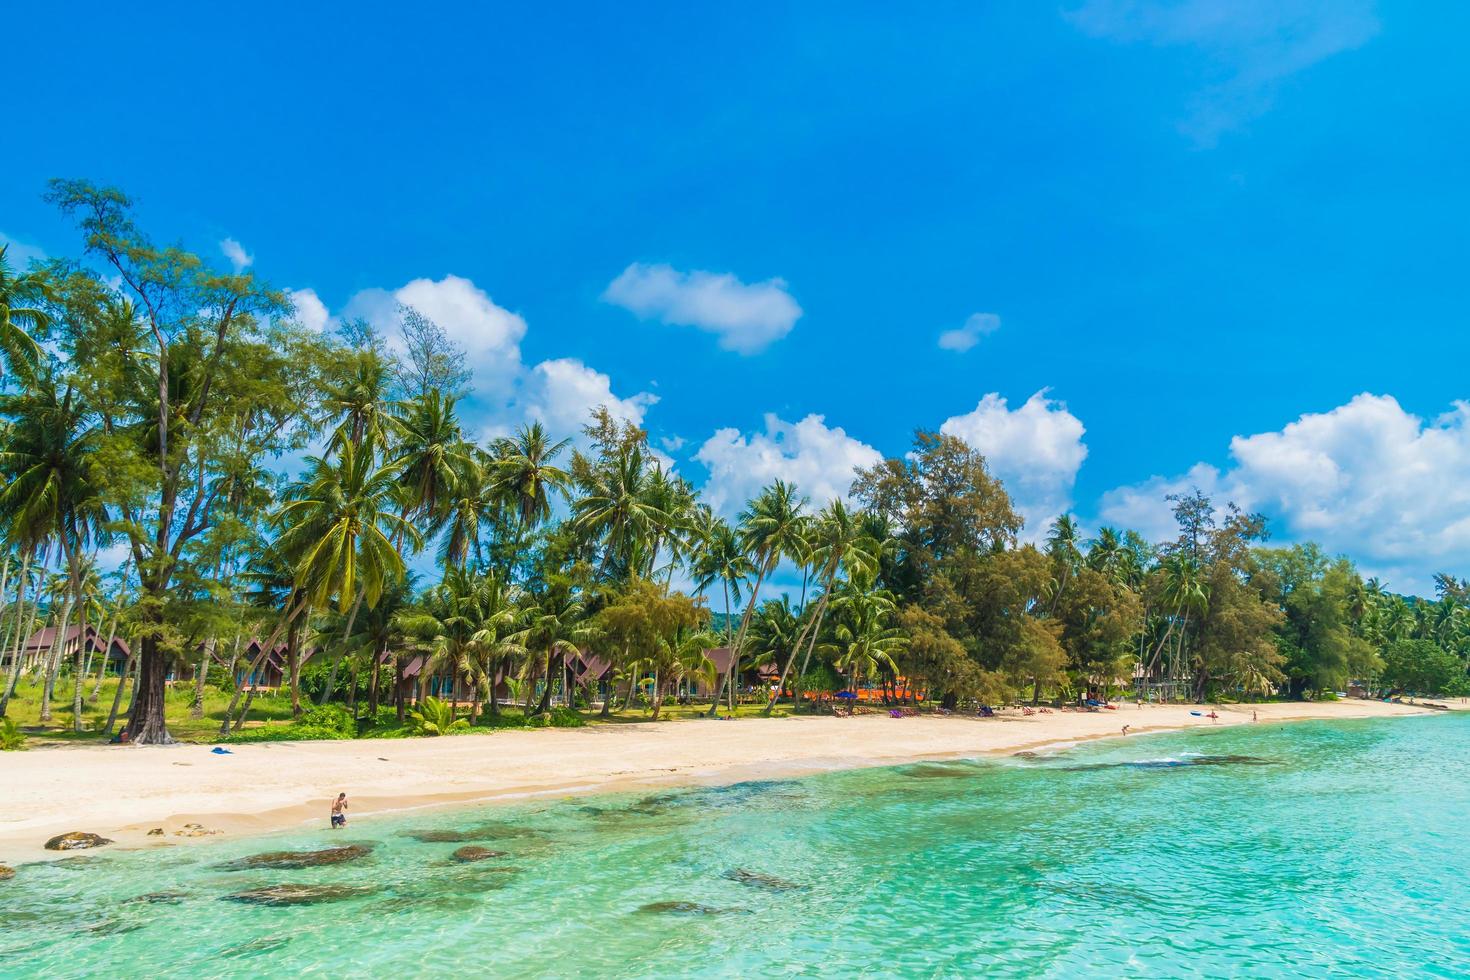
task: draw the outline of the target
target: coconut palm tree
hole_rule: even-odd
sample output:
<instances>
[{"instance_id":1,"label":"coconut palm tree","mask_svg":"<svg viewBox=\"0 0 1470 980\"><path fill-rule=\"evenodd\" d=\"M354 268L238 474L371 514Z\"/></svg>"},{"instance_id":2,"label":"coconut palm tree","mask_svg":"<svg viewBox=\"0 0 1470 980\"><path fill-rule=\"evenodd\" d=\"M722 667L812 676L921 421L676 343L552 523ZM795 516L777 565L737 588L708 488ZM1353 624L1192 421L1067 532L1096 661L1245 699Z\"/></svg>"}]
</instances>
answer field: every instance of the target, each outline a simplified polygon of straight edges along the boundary
<instances>
[{"instance_id":1,"label":"coconut palm tree","mask_svg":"<svg viewBox=\"0 0 1470 980\"><path fill-rule=\"evenodd\" d=\"M590 540L599 542L603 554L597 572L599 578L615 567L623 576L636 575L641 567L648 567L650 555L661 529L671 527L675 520L664 510L652 491L656 469L648 467L648 458L642 447L635 444L622 447L614 457L593 468L583 489L585 494L573 503L574 527Z\"/></svg>"},{"instance_id":2,"label":"coconut palm tree","mask_svg":"<svg viewBox=\"0 0 1470 980\"><path fill-rule=\"evenodd\" d=\"M508 647L524 652L525 656L544 655L544 688L534 714L544 714L549 711L554 684L556 664L559 659L576 653L595 638L597 630L588 621L588 611L585 598L566 577L552 576L546 583L544 590L523 609L520 620L520 628L507 637Z\"/></svg>"},{"instance_id":3,"label":"coconut palm tree","mask_svg":"<svg viewBox=\"0 0 1470 980\"><path fill-rule=\"evenodd\" d=\"M908 645L901 630L888 625L895 609L893 598L886 592L867 588L865 583L854 583L834 602L836 623L831 641L823 645L824 649L832 658L836 669L847 676L850 687L855 690L860 679L871 681L883 669L896 676L898 668L894 657Z\"/></svg>"},{"instance_id":4,"label":"coconut palm tree","mask_svg":"<svg viewBox=\"0 0 1470 980\"><path fill-rule=\"evenodd\" d=\"M503 495L493 476L493 459L471 446L466 453L466 461L455 467L454 478L446 496L443 513L431 525L428 536L442 538L437 561L447 572L452 566L464 571L471 551L475 552L477 561L482 561L481 540L484 527L496 525L504 503Z\"/></svg>"},{"instance_id":5,"label":"coconut palm tree","mask_svg":"<svg viewBox=\"0 0 1470 980\"><path fill-rule=\"evenodd\" d=\"M515 539L504 571L507 584L519 560L525 537L552 515L552 494L566 498L571 484L571 476L553 462L571 442L567 439L552 443L542 424L538 421L520 427L513 437L499 439L495 445L495 482L501 489L516 522Z\"/></svg>"},{"instance_id":6,"label":"coconut palm tree","mask_svg":"<svg viewBox=\"0 0 1470 980\"><path fill-rule=\"evenodd\" d=\"M366 442L381 448L389 444L398 422L393 414L390 394L393 382L391 370L382 356L373 349L357 349L341 354L345 361L328 374L322 384L322 400L315 424L321 427L331 426L330 441L344 440L359 448Z\"/></svg>"},{"instance_id":7,"label":"coconut palm tree","mask_svg":"<svg viewBox=\"0 0 1470 980\"><path fill-rule=\"evenodd\" d=\"M400 471L395 465L379 466L371 446L353 447L349 441L337 441L329 458L309 457L307 477L288 488L275 524L281 529L275 544L293 565L293 577L299 597L263 647L252 672L285 630L303 611L333 607L348 616L342 632L343 646L350 640L357 610L364 602L372 608L388 586L407 572L396 542L407 540L416 548L420 541L418 532L394 507ZM322 704L330 697L336 667L323 691ZM227 727L239 696L237 691L224 720Z\"/></svg>"},{"instance_id":8,"label":"coconut palm tree","mask_svg":"<svg viewBox=\"0 0 1470 980\"><path fill-rule=\"evenodd\" d=\"M734 688L739 674L741 652L762 584L770 575L783 557L801 556L805 547L806 522L803 513L807 502L792 485L778 479L761 491L740 516L739 534L742 550L749 554L756 569L756 575L737 636L732 646L730 667L709 711L711 718L717 713L725 688L729 687L732 711L734 706Z\"/></svg>"},{"instance_id":9,"label":"coconut palm tree","mask_svg":"<svg viewBox=\"0 0 1470 980\"><path fill-rule=\"evenodd\" d=\"M733 638L732 601L738 604L741 600L741 587L755 572L755 567L743 549L735 532L726 521L714 515L706 507L701 509L697 521L697 539L693 549L692 573L695 579L695 594L704 594L714 583L719 582L723 591L725 628L723 642L729 646Z\"/></svg>"},{"instance_id":10,"label":"coconut palm tree","mask_svg":"<svg viewBox=\"0 0 1470 980\"><path fill-rule=\"evenodd\" d=\"M30 373L42 359L42 350L32 335L43 331L50 325L50 317L44 310L29 304L52 297L49 282L42 273L14 273L7 261L8 246L0 245L0 363L11 373Z\"/></svg>"},{"instance_id":11,"label":"coconut palm tree","mask_svg":"<svg viewBox=\"0 0 1470 980\"><path fill-rule=\"evenodd\" d=\"M812 562L817 569L822 591L814 615L806 617L806 624L797 642L798 649L805 641L806 648L799 677L805 675L831 599L839 572L845 569L850 579L856 575L872 576L876 574L883 544L872 539L869 535L871 528L861 515L854 515L840 499L831 502L816 519L806 542ZM794 655L786 663L779 682L763 711L769 715L783 691L795 659ZM793 698L799 709L801 696L797 693Z\"/></svg>"},{"instance_id":12,"label":"coconut palm tree","mask_svg":"<svg viewBox=\"0 0 1470 980\"><path fill-rule=\"evenodd\" d=\"M83 563L87 551L106 540L105 526L109 517L97 479L95 460L101 435L70 386L60 392L47 376L24 392L0 400L0 413L11 420L7 441L0 453L0 478L6 483L0 490L0 513L11 530L24 529L56 540L68 573L67 598L57 627L63 643L74 603L81 597ZM59 662L55 657L47 669L46 692L42 700L42 719L50 717L50 696ZM77 673L81 671L84 644L79 636L75 658ZM81 730L81 711L78 703L73 728Z\"/></svg>"}]
</instances>

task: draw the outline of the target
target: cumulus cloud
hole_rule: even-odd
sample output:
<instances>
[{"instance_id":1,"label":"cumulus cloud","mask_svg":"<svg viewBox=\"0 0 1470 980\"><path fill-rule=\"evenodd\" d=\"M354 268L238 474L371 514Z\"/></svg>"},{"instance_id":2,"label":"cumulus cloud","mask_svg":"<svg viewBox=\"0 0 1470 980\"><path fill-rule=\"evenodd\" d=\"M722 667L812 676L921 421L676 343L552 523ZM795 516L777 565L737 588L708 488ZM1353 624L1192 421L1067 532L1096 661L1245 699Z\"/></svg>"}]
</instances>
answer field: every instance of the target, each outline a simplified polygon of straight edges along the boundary
<instances>
[{"instance_id":1,"label":"cumulus cloud","mask_svg":"<svg viewBox=\"0 0 1470 980\"><path fill-rule=\"evenodd\" d=\"M734 427L720 429L704 442L694 457L710 471L703 493L705 499L715 511L733 517L761 488L778 478L793 484L818 507L836 498L846 498L857 469L875 466L882 458L876 449L848 435L841 427L828 427L823 415L811 414L793 425L768 412L764 418L764 431L747 436Z\"/></svg>"},{"instance_id":2,"label":"cumulus cloud","mask_svg":"<svg viewBox=\"0 0 1470 980\"><path fill-rule=\"evenodd\" d=\"M1179 128L1202 145L1212 145L1222 133L1257 117L1269 109L1276 86L1286 78L1339 53L1359 47L1379 32L1372 0L1166 0L1087 0L1066 14L1067 19L1090 36L1122 42L1187 47L1204 54L1217 80L1195 95L1188 115Z\"/></svg>"},{"instance_id":3,"label":"cumulus cloud","mask_svg":"<svg viewBox=\"0 0 1470 980\"><path fill-rule=\"evenodd\" d=\"M294 308L296 321L302 325L317 332L324 332L331 318L328 308L312 288L288 289L286 293Z\"/></svg>"},{"instance_id":4,"label":"cumulus cloud","mask_svg":"<svg viewBox=\"0 0 1470 980\"><path fill-rule=\"evenodd\" d=\"M627 309L641 317L675 325L690 326L717 336L720 347L749 355L760 351L787 334L803 312L779 277L748 285L732 274L697 271L683 273L665 264L652 265L633 263L608 285L601 298L606 302Z\"/></svg>"},{"instance_id":5,"label":"cumulus cloud","mask_svg":"<svg viewBox=\"0 0 1470 980\"><path fill-rule=\"evenodd\" d=\"M1328 551L1351 554L1369 568L1397 568L1400 588L1427 587L1429 576L1440 567L1462 569L1470 560L1470 403L1456 401L1451 410L1429 421L1406 411L1392 396L1363 393L1328 412L1304 414L1279 430L1232 438L1230 446L1231 466L1219 471L1201 464L1180 478L1154 478L1138 485L1121 487L1104 495L1100 512L1107 520L1165 529L1164 537L1173 535L1163 495L1197 485L1220 503L1229 502L1270 515L1279 537L1318 540Z\"/></svg>"},{"instance_id":6,"label":"cumulus cloud","mask_svg":"<svg viewBox=\"0 0 1470 980\"><path fill-rule=\"evenodd\" d=\"M1006 399L995 393L986 394L971 412L949 418L939 427L942 433L958 437L985 455L992 472L1004 482L1032 537L1042 534L1053 518L1071 508L1076 475L1089 451L1083 442L1085 427L1062 403L1048 398L1046 389L1033 394L1020 408L1010 409Z\"/></svg>"},{"instance_id":7,"label":"cumulus cloud","mask_svg":"<svg viewBox=\"0 0 1470 980\"><path fill-rule=\"evenodd\" d=\"M401 306L409 306L436 323L455 344L465 352L465 365L472 373L472 383L482 394L513 385L522 373L520 343L528 327L521 316L496 304L489 294L467 278L448 274L440 280L416 279L392 291L374 288L360 291L347 303L346 316L366 318L387 339L390 349L398 350Z\"/></svg>"},{"instance_id":8,"label":"cumulus cloud","mask_svg":"<svg viewBox=\"0 0 1470 980\"><path fill-rule=\"evenodd\" d=\"M1000 320L997 315L989 313L977 313L971 315L961 327L945 331L939 335L938 344L940 348L960 352L968 351L976 345L982 337L998 330L1000 326Z\"/></svg>"},{"instance_id":9,"label":"cumulus cloud","mask_svg":"<svg viewBox=\"0 0 1470 980\"><path fill-rule=\"evenodd\" d=\"M642 427L647 409L659 400L654 394L645 391L624 399L613 393L610 377L573 358L560 358L541 362L529 371L524 383L519 412L513 414L525 420L538 419L557 437L578 434L596 408L603 407L614 417Z\"/></svg>"},{"instance_id":10,"label":"cumulus cloud","mask_svg":"<svg viewBox=\"0 0 1470 980\"><path fill-rule=\"evenodd\" d=\"M220 250L230 262L236 274L240 273L253 264L254 256L248 253L240 243L234 239L227 237L219 243Z\"/></svg>"}]
</instances>

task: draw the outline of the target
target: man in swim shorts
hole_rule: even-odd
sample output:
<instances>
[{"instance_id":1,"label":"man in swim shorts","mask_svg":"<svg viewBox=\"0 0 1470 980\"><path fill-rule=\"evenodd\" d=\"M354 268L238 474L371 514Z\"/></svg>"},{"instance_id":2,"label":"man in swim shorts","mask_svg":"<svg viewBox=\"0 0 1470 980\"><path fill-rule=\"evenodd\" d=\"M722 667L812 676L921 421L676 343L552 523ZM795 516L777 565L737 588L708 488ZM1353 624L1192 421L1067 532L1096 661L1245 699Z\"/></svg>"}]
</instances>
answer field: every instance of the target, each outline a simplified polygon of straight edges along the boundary
<instances>
[{"instance_id":1,"label":"man in swim shorts","mask_svg":"<svg viewBox=\"0 0 1470 980\"><path fill-rule=\"evenodd\" d=\"M346 819L346 812L348 805L345 792L342 792L331 806L331 827L334 829L345 827Z\"/></svg>"}]
</instances>

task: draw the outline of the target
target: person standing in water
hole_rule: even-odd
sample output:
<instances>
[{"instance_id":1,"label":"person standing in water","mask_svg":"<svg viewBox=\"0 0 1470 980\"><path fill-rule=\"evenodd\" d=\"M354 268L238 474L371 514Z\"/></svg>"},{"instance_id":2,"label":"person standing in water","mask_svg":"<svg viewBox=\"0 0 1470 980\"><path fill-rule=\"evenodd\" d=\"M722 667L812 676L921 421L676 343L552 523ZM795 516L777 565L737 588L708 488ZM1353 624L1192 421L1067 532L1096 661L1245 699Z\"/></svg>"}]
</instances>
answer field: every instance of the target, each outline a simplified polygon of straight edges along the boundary
<instances>
[{"instance_id":1,"label":"person standing in water","mask_svg":"<svg viewBox=\"0 0 1470 980\"><path fill-rule=\"evenodd\" d=\"M347 798L345 792L342 792L331 806L331 827L334 829L345 827L346 821L346 811L348 808Z\"/></svg>"}]
</instances>

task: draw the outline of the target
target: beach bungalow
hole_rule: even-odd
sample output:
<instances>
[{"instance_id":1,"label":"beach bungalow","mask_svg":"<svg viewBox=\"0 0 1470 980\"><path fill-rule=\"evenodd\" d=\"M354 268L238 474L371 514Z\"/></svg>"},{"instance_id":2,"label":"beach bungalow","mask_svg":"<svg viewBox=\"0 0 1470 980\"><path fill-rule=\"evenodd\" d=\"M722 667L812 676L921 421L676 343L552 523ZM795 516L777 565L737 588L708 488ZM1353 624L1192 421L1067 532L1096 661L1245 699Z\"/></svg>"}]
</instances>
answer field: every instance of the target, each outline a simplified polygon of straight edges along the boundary
<instances>
[{"instance_id":1,"label":"beach bungalow","mask_svg":"<svg viewBox=\"0 0 1470 980\"><path fill-rule=\"evenodd\" d=\"M83 644L83 657L88 660L97 655L104 655L107 663L106 670L111 675L120 675L125 667L130 655L129 645L121 637L113 636L111 646L96 628L90 625L83 627L73 625L66 628L62 641L61 655L63 662L69 662L76 654L79 642ZM56 643L58 627L47 627L34 633L26 642L22 651L22 661L28 663L50 655Z\"/></svg>"},{"instance_id":2,"label":"beach bungalow","mask_svg":"<svg viewBox=\"0 0 1470 980\"><path fill-rule=\"evenodd\" d=\"M235 683L239 689L261 691L279 689L285 681L285 673L288 661L288 651L286 643L277 643L260 662L254 671L249 670L264 647L263 641L254 637L242 650L236 663Z\"/></svg>"},{"instance_id":3,"label":"beach bungalow","mask_svg":"<svg viewBox=\"0 0 1470 980\"><path fill-rule=\"evenodd\" d=\"M781 665L769 662L756 667L751 667L750 658L746 657L742 661L740 674L736 682L738 694L759 690L768 695L771 687L780 681ZM714 666L715 674L712 687L705 676L691 679L691 693L696 697L714 697L724 682L724 678L731 668L732 652L728 646L704 650L704 654Z\"/></svg>"},{"instance_id":4,"label":"beach bungalow","mask_svg":"<svg viewBox=\"0 0 1470 980\"><path fill-rule=\"evenodd\" d=\"M604 700L609 696L612 675L610 662L593 654L587 650L582 650L576 653L563 654L563 661L566 671L566 677L573 686L588 689L590 700L599 701Z\"/></svg>"}]
</instances>

